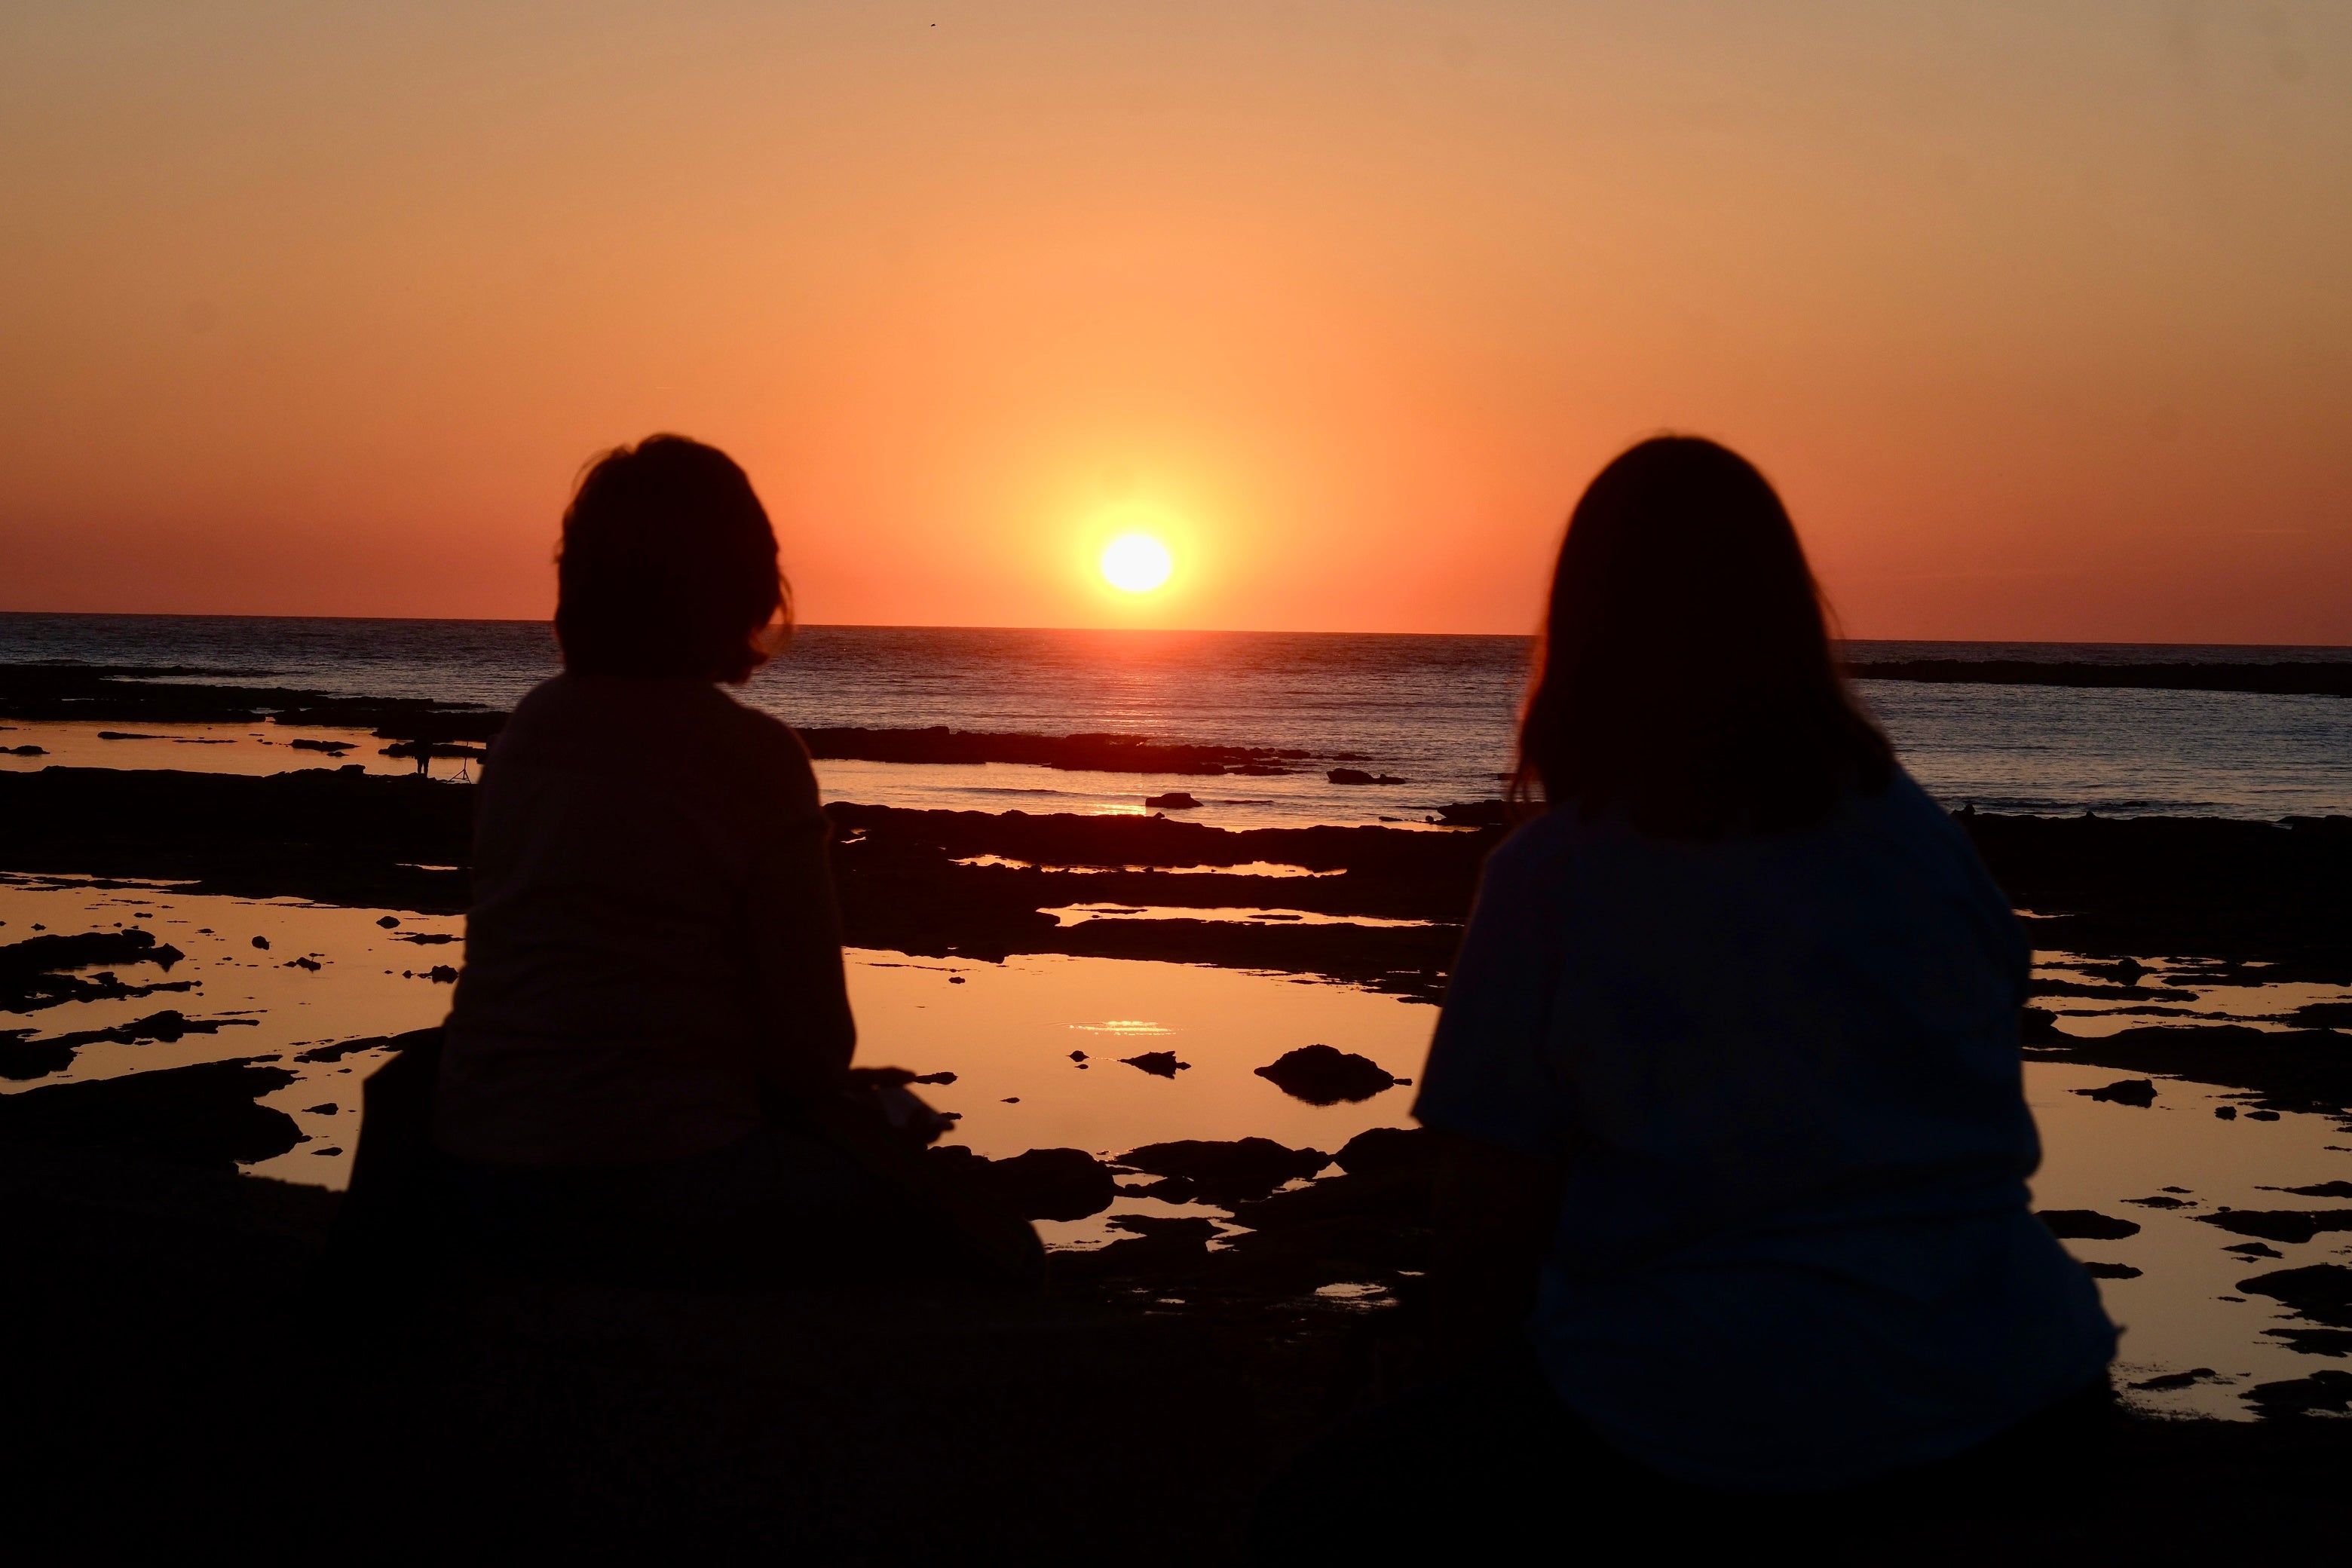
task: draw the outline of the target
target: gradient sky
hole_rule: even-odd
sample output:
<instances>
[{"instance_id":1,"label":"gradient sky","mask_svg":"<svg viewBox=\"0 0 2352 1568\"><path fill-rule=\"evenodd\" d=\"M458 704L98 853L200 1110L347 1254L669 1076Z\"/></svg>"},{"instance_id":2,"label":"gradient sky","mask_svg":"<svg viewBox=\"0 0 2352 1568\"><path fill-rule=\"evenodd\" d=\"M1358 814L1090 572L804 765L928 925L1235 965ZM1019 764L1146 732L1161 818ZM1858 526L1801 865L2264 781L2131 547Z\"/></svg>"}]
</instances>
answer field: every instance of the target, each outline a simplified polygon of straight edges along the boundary
<instances>
[{"instance_id":1,"label":"gradient sky","mask_svg":"<svg viewBox=\"0 0 2352 1568\"><path fill-rule=\"evenodd\" d=\"M0 37L0 608L514 616L549 613L552 532L576 467L597 448L666 427L722 444L747 465L776 518L808 621L1518 632L1531 626L1565 510L1614 449L1664 426L1707 433L1748 451L1783 488L1848 630L1858 637L2352 643L2352 5L2321 4L1753 4L1751 0L893 4L10 4ZM1152 599L1124 603L1090 576L1088 549L1139 517L1174 546L1177 577Z\"/></svg>"}]
</instances>

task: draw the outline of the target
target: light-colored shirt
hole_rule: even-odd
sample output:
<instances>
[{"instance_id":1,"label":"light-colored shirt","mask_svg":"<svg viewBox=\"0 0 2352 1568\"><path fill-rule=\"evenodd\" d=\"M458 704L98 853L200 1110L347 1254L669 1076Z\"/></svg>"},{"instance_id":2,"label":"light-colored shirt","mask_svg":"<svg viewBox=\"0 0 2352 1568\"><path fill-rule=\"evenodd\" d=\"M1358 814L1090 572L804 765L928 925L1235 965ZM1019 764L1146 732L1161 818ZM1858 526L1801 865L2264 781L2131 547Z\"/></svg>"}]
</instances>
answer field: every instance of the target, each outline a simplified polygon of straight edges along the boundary
<instances>
[{"instance_id":1,"label":"light-colored shirt","mask_svg":"<svg viewBox=\"0 0 2352 1568\"><path fill-rule=\"evenodd\" d=\"M2026 1183L2041 1151L2022 1091L2017 1025L2031 956L2018 922L1963 835L1906 775L1873 798L1852 794L1816 828L1706 844L1671 842L1557 809L1522 826L1491 856L1423 1080L1417 1111L1424 1123L1560 1163L1562 1204L1528 1333L1561 1399L1622 1451L1671 1476L1748 1490L1798 1490L1832 1486L1958 1453L2099 1377L2116 1338L2088 1277L2029 1211Z\"/></svg>"},{"instance_id":2,"label":"light-colored shirt","mask_svg":"<svg viewBox=\"0 0 2352 1568\"><path fill-rule=\"evenodd\" d=\"M461 1158L511 1164L580 1165L668 1159L717 1149L761 1125L763 1090L790 1096L832 1081L851 1058L855 1032L844 984L839 925L815 782L805 751L790 729L701 681L563 677L546 681L524 698L489 752L479 790L466 959L447 1022L435 1120L436 1142Z\"/></svg>"}]
</instances>

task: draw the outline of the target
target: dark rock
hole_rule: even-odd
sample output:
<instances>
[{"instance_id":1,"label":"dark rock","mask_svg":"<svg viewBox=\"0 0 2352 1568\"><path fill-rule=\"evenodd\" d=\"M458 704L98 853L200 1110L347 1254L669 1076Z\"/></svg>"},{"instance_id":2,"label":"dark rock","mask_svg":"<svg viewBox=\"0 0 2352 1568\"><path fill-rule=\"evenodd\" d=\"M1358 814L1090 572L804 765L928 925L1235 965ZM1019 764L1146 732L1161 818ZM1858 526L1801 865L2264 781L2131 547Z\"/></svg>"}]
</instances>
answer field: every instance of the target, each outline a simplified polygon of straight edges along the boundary
<instances>
[{"instance_id":1,"label":"dark rock","mask_svg":"<svg viewBox=\"0 0 2352 1568\"><path fill-rule=\"evenodd\" d=\"M2210 1367L2199 1367L2187 1372L2162 1375L2130 1383L2127 1386L2134 1390L2155 1391L2185 1388L2209 1379L2217 1379L2219 1374Z\"/></svg>"},{"instance_id":2,"label":"dark rock","mask_svg":"<svg viewBox=\"0 0 2352 1568\"><path fill-rule=\"evenodd\" d=\"M2225 1120L2233 1120L2237 1118L2239 1112L2235 1107L2224 1105L2216 1108L2214 1114L2217 1119Z\"/></svg>"},{"instance_id":3,"label":"dark rock","mask_svg":"<svg viewBox=\"0 0 2352 1568\"><path fill-rule=\"evenodd\" d=\"M2084 1265L2084 1269L2095 1279L2127 1279L2140 1278L2143 1271L2132 1266L2117 1263L2099 1261L2086 1261Z\"/></svg>"},{"instance_id":4,"label":"dark rock","mask_svg":"<svg viewBox=\"0 0 2352 1568\"><path fill-rule=\"evenodd\" d=\"M251 944L254 949L261 951L268 951L271 944L266 936L257 935L251 939Z\"/></svg>"},{"instance_id":5,"label":"dark rock","mask_svg":"<svg viewBox=\"0 0 2352 1568\"><path fill-rule=\"evenodd\" d=\"M458 972L456 967L446 965L436 965L428 973L428 979L436 983L453 984L458 979Z\"/></svg>"},{"instance_id":6,"label":"dark rock","mask_svg":"<svg viewBox=\"0 0 2352 1568\"><path fill-rule=\"evenodd\" d=\"M2106 1240L2122 1239L2137 1234L2142 1228L2137 1223L2090 1210L2042 1210L2037 1215L2055 1237L2063 1239L2087 1239Z\"/></svg>"},{"instance_id":7,"label":"dark rock","mask_svg":"<svg viewBox=\"0 0 2352 1568\"><path fill-rule=\"evenodd\" d=\"M2252 1258L2280 1258L2284 1256L2273 1248L2261 1242L2247 1242L2225 1247L2222 1250Z\"/></svg>"},{"instance_id":8,"label":"dark rock","mask_svg":"<svg viewBox=\"0 0 2352 1568\"><path fill-rule=\"evenodd\" d=\"M2352 1199L2352 1182L2338 1179L2308 1185L2276 1188L2266 1187L2260 1190L2282 1191L2297 1196Z\"/></svg>"},{"instance_id":9,"label":"dark rock","mask_svg":"<svg viewBox=\"0 0 2352 1568\"><path fill-rule=\"evenodd\" d=\"M2056 1016L2046 1009L2028 1005L2021 1009L2021 1037L2025 1040L2063 1039L2067 1037L2058 1026Z\"/></svg>"},{"instance_id":10,"label":"dark rock","mask_svg":"<svg viewBox=\"0 0 2352 1568\"><path fill-rule=\"evenodd\" d=\"M1263 1197L1290 1180L1312 1176L1329 1163L1330 1156L1317 1151L1292 1149L1268 1139L1252 1137L1230 1142L1187 1140L1147 1145L1118 1157L1116 1163L1150 1174L1188 1179L1211 1201L1223 1206Z\"/></svg>"},{"instance_id":11,"label":"dark rock","mask_svg":"<svg viewBox=\"0 0 2352 1568\"><path fill-rule=\"evenodd\" d=\"M1030 1220L1073 1220L1086 1218L1108 1207L1118 1193L1110 1170L1083 1151L1066 1148L1031 1150L1008 1159L990 1161L960 1145L929 1150L925 1158L956 1173L1019 1217Z\"/></svg>"},{"instance_id":12,"label":"dark rock","mask_svg":"<svg viewBox=\"0 0 2352 1568\"><path fill-rule=\"evenodd\" d=\"M398 1052L440 1032L436 1027L388 1037L366 1037L318 1046L297 1053L294 1059L301 1063L331 1063L360 1052L377 1050Z\"/></svg>"},{"instance_id":13,"label":"dark rock","mask_svg":"<svg viewBox=\"0 0 2352 1568\"><path fill-rule=\"evenodd\" d=\"M1373 1176L1413 1175L1427 1176L1434 1172L1439 1159L1439 1139L1425 1129L1374 1128L1350 1138L1332 1158L1334 1163L1349 1174Z\"/></svg>"},{"instance_id":14,"label":"dark rock","mask_svg":"<svg viewBox=\"0 0 2352 1568\"><path fill-rule=\"evenodd\" d=\"M394 940L418 945L445 945L458 942L462 938L453 933L401 932Z\"/></svg>"},{"instance_id":15,"label":"dark rock","mask_svg":"<svg viewBox=\"0 0 2352 1568\"><path fill-rule=\"evenodd\" d=\"M1328 770L1327 782L1336 785L1400 784L1409 782L1403 778L1383 773L1378 774L1353 768L1341 767Z\"/></svg>"},{"instance_id":16,"label":"dark rock","mask_svg":"<svg viewBox=\"0 0 2352 1568\"><path fill-rule=\"evenodd\" d=\"M353 748L353 742L339 741L326 741L299 736L288 742L290 748L295 749L319 752L333 755L338 755Z\"/></svg>"},{"instance_id":17,"label":"dark rock","mask_svg":"<svg viewBox=\"0 0 2352 1568\"><path fill-rule=\"evenodd\" d=\"M2267 1110L2257 1110L2247 1112L2248 1120L2264 1121L2274 1121L2280 1120L2280 1113Z\"/></svg>"},{"instance_id":18,"label":"dark rock","mask_svg":"<svg viewBox=\"0 0 2352 1568\"><path fill-rule=\"evenodd\" d=\"M125 984L110 972L86 978L69 973L103 963L121 966L153 962L167 972L184 956L178 949L157 942L150 932L135 928L121 931L36 936L0 948L0 1011L30 1012L66 1002L112 999L146 994L155 990L193 990L194 982L133 987Z\"/></svg>"},{"instance_id":19,"label":"dark rock","mask_svg":"<svg viewBox=\"0 0 2352 1568\"><path fill-rule=\"evenodd\" d=\"M2312 1321L2335 1328L2352 1329L2352 1268L2333 1264L2321 1264L2263 1274L2236 1282L2237 1290L2274 1298Z\"/></svg>"},{"instance_id":20,"label":"dark rock","mask_svg":"<svg viewBox=\"0 0 2352 1568\"><path fill-rule=\"evenodd\" d=\"M1156 795L1147 796L1144 802L1145 807L1152 809L1190 809L1198 808L1202 803L1187 792L1171 792Z\"/></svg>"},{"instance_id":21,"label":"dark rock","mask_svg":"<svg viewBox=\"0 0 2352 1568\"><path fill-rule=\"evenodd\" d=\"M1164 1177L1152 1182L1128 1186L1120 1189L1122 1195L1146 1197L1171 1203L1183 1203L1194 1201L1201 1196L1199 1186L1190 1180L1180 1177Z\"/></svg>"},{"instance_id":22,"label":"dark rock","mask_svg":"<svg viewBox=\"0 0 2352 1568\"><path fill-rule=\"evenodd\" d=\"M1363 1055L1342 1052L1321 1043L1287 1051L1275 1062L1255 1070L1255 1076L1265 1078L1292 1097L1318 1106L1364 1100L1394 1086L1396 1079Z\"/></svg>"},{"instance_id":23,"label":"dark rock","mask_svg":"<svg viewBox=\"0 0 2352 1568\"><path fill-rule=\"evenodd\" d=\"M2264 1331L2265 1335L2286 1341L2290 1349L2297 1352L2341 1358L2352 1352L2352 1330L2326 1329L2284 1328Z\"/></svg>"},{"instance_id":24,"label":"dark rock","mask_svg":"<svg viewBox=\"0 0 2352 1568\"><path fill-rule=\"evenodd\" d=\"M319 971L321 967L320 963L314 959L305 956L299 956L287 963L286 967L296 967L313 972Z\"/></svg>"},{"instance_id":25,"label":"dark rock","mask_svg":"<svg viewBox=\"0 0 2352 1568\"><path fill-rule=\"evenodd\" d=\"M1160 1216L1139 1214L1117 1215L1106 1222L1107 1227L1148 1237L1167 1237L1204 1243L1213 1239L1218 1232L1218 1226L1212 1219L1185 1216Z\"/></svg>"},{"instance_id":26,"label":"dark rock","mask_svg":"<svg viewBox=\"0 0 2352 1568\"><path fill-rule=\"evenodd\" d=\"M2352 1230L2352 1208L2318 1211L2286 1211L2230 1210L2195 1216L2198 1220L2242 1236L2255 1237L2270 1241L2297 1244L2307 1242L2321 1232Z\"/></svg>"},{"instance_id":27,"label":"dark rock","mask_svg":"<svg viewBox=\"0 0 2352 1568\"><path fill-rule=\"evenodd\" d=\"M70 1036L42 1041L32 1041L33 1029L27 1028L0 1030L0 1079L19 1081L39 1078L61 1071L71 1065L80 1041Z\"/></svg>"},{"instance_id":28,"label":"dark rock","mask_svg":"<svg viewBox=\"0 0 2352 1568\"><path fill-rule=\"evenodd\" d=\"M902 1068L879 1066L852 1069L854 1076L865 1083L899 1088L919 1084L923 1085L948 1086L959 1081L956 1072L944 1070L925 1074L919 1074Z\"/></svg>"},{"instance_id":29,"label":"dark rock","mask_svg":"<svg viewBox=\"0 0 2352 1568\"><path fill-rule=\"evenodd\" d=\"M1209 1265L1207 1244L1217 1229L1213 1221L1129 1215L1112 1222L1137 1233L1129 1238L1087 1251L1065 1251L1050 1254L1051 1274L1056 1279L1081 1281L1140 1275L1152 1277L1184 1276L1199 1272Z\"/></svg>"},{"instance_id":30,"label":"dark rock","mask_svg":"<svg viewBox=\"0 0 2352 1568\"><path fill-rule=\"evenodd\" d=\"M1179 1060L1173 1052L1165 1050L1143 1053L1138 1056L1120 1059L1125 1065L1129 1065L1151 1075L1172 1079L1179 1070L1189 1070L1191 1064Z\"/></svg>"},{"instance_id":31,"label":"dark rock","mask_svg":"<svg viewBox=\"0 0 2352 1568\"><path fill-rule=\"evenodd\" d=\"M299 1127L286 1112L255 1104L257 1098L294 1082L292 1072L245 1058L37 1089L0 1098L0 1142L117 1151L128 1156L227 1170L288 1152L302 1140Z\"/></svg>"},{"instance_id":32,"label":"dark rock","mask_svg":"<svg viewBox=\"0 0 2352 1568\"><path fill-rule=\"evenodd\" d=\"M22 744L13 747L0 748L0 752L4 752L12 755L30 757L45 755L48 754L46 749L35 744Z\"/></svg>"},{"instance_id":33,"label":"dark rock","mask_svg":"<svg viewBox=\"0 0 2352 1568\"><path fill-rule=\"evenodd\" d=\"M1438 806L1435 814L1444 824L1459 826L1502 826L1509 824L1508 804L1501 799L1471 803L1453 803Z\"/></svg>"},{"instance_id":34,"label":"dark rock","mask_svg":"<svg viewBox=\"0 0 2352 1568\"><path fill-rule=\"evenodd\" d=\"M2098 1100L2143 1108L2151 1107L2157 1096L2153 1082L2145 1079L2118 1080L2100 1088L2074 1090L2074 1093Z\"/></svg>"},{"instance_id":35,"label":"dark rock","mask_svg":"<svg viewBox=\"0 0 2352 1568\"><path fill-rule=\"evenodd\" d=\"M397 927L402 923L398 916L387 915L382 917L375 922L378 926L388 930Z\"/></svg>"},{"instance_id":36,"label":"dark rock","mask_svg":"<svg viewBox=\"0 0 2352 1568\"><path fill-rule=\"evenodd\" d=\"M327 1102L306 1109L305 1114L333 1114L339 1112L340 1107L336 1102Z\"/></svg>"},{"instance_id":37,"label":"dark rock","mask_svg":"<svg viewBox=\"0 0 2352 1568\"><path fill-rule=\"evenodd\" d=\"M2134 1205L2162 1209L2178 1209L2196 1205L2195 1200L2158 1194L2138 1199L2121 1200Z\"/></svg>"},{"instance_id":38,"label":"dark rock","mask_svg":"<svg viewBox=\"0 0 2352 1568\"><path fill-rule=\"evenodd\" d=\"M23 1079L46 1076L68 1067L81 1046L100 1042L139 1044L151 1042L173 1043L190 1035L215 1035L222 1027L258 1026L253 1018L190 1019L176 1010L167 1009L133 1021L100 1029L73 1032L37 1041L29 1039L30 1030L0 1032L0 1079Z\"/></svg>"},{"instance_id":39,"label":"dark rock","mask_svg":"<svg viewBox=\"0 0 2352 1568\"><path fill-rule=\"evenodd\" d=\"M2246 1391L2243 1396L2267 1417L2306 1415L2320 1412L2352 1413L2352 1373L2329 1368L2304 1378L2263 1384Z\"/></svg>"}]
</instances>

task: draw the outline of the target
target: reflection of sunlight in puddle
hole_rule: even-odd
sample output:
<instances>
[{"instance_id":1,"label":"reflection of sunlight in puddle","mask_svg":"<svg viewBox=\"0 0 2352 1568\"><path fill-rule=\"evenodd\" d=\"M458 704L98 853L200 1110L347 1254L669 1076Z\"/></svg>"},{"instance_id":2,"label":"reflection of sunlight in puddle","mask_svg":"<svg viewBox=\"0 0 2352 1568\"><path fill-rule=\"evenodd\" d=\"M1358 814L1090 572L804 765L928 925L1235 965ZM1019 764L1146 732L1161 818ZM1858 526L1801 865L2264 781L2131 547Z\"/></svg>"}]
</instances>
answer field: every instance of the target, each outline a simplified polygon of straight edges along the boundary
<instances>
[{"instance_id":1,"label":"reflection of sunlight in puddle","mask_svg":"<svg viewBox=\"0 0 2352 1568\"><path fill-rule=\"evenodd\" d=\"M1074 1024L1067 1026L1071 1029L1092 1033L1123 1036L1166 1036L1174 1032L1150 1021L1114 1019L1097 1025Z\"/></svg>"},{"instance_id":2,"label":"reflection of sunlight in puddle","mask_svg":"<svg viewBox=\"0 0 2352 1568\"><path fill-rule=\"evenodd\" d=\"M1045 909L1041 912L1053 915L1060 926L1075 925L1089 920L1187 920L1225 923L1274 923L1305 925L1339 925L1388 928L1423 928L1435 923L1428 921L1327 914L1309 911L1239 907L1139 906L1097 903L1085 903Z\"/></svg>"},{"instance_id":3,"label":"reflection of sunlight in puddle","mask_svg":"<svg viewBox=\"0 0 2352 1568\"><path fill-rule=\"evenodd\" d=\"M1350 1305L1370 1306L1386 1300L1391 1295L1386 1287L1378 1284L1349 1282L1337 1282L1318 1287L1312 1294L1324 1300Z\"/></svg>"}]
</instances>

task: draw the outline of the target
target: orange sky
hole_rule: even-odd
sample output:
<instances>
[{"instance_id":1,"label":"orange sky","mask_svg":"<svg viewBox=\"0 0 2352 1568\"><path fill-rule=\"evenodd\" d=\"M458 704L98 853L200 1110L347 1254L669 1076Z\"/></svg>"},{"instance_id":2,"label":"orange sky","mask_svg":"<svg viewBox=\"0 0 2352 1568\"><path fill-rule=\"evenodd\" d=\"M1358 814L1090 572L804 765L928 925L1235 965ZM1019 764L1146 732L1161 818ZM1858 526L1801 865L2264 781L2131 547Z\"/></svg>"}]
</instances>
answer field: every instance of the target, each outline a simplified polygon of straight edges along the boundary
<instances>
[{"instance_id":1,"label":"orange sky","mask_svg":"<svg viewBox=\"0 0 2352 1568\"><path fill-rule=\"evenodd\" d=\"M576 465L599 447L668 427L727 446L763 490L809 621L1494 631L1529 627L1566 507L1613 449L1664 426L1708 433L1747 450L1780 483L1855 636L2352 643L2352 5L2327 4L1620 4L1234 0L1230 3L279 5L24 2L0 16L0 608L516 616L548 613L554 523ZM1160 518L1179 570L1160 595L1123 603L1090 578L1087 556L1118 510Z\"/></svg>"}]
</instances>

